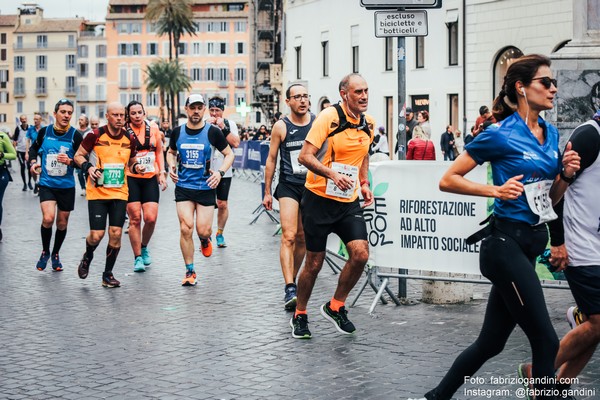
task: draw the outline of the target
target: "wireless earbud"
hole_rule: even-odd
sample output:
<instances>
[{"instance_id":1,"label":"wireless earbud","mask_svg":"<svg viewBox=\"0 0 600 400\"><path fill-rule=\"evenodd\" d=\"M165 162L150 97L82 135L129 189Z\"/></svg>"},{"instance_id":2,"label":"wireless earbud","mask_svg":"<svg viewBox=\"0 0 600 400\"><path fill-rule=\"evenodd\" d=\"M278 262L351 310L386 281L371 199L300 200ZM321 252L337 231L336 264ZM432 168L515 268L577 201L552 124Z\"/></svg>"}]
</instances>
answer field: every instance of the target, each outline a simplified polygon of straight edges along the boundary
<instances>
[{"instance_id":1,"label":"wireless earbud","mask_svg":"<svg viewBox=\"0 0 600 400\"><path fill-rule=\"evenodd\" d=\"M524 88L521 88L521 91L523 95L525 95L525 91Z\"/></svg>"}]
</instances>

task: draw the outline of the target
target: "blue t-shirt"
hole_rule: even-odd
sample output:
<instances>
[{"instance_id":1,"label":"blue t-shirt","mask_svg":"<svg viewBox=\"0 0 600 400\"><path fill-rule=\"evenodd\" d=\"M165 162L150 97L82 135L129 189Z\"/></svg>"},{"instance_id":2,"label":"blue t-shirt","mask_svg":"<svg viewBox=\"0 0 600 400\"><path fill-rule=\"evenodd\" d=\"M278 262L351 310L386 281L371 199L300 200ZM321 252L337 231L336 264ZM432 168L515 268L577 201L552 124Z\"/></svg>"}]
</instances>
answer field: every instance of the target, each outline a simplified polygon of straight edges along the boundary
<instances>
[{"instance_id":1,"label":"blue t-shirt","mask_svg":"<svg viewBox=\"0 0 600 400\"><path fill-rule=\"evenodd\" d=\"M30 125L26 133L26 138L30 139L32 143L36 141L38 134L38 132L35 127L36 126ZM41 126L40 129L43 128L43 126Z\"/></svg>"},{"instance_id":2,"label":"blue t-shirt","mask_svg":"<svg viewBox=\"0 0 600 400\"><path fill-rule=\"evenodd\" d=\"M501 186L509 179L518 175L524 175L520 182L526 185L545 180L554 180L562 168L562 163L558 147L559 138L557 128L547 123L540 117L537 121L544 131L545 140L542 145L529 129L519 114L516 112L509 117L499 123L490 126L465 147L469 155L479 164L489 161L492 167L493 181L494 185ZM533 225L538 223L539 217L530 210L525 192L515 200L505 200L495 199L494 206L494 213L497 217L526 223Z\"/></svg>"}]
</instances>

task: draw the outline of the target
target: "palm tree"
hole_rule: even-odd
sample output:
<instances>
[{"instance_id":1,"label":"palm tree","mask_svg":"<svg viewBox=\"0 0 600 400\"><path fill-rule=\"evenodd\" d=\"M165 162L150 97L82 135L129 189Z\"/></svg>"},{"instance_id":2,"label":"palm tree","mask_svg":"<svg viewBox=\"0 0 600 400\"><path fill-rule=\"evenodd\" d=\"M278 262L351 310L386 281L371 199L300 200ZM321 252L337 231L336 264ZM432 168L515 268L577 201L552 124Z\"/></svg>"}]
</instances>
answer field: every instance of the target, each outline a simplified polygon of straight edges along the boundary
<instances>
[{"instance_id":1,"label":"palm tree","mask_svg":"<svg viewBox=\"0 0 600 400\"><path fill-rule=\"evenodd\" d=\"M169 41L169 60L172 60L172 49L175 48L175 59L178 60L179 50L179 45L181 37L187 33L191 35L195 35L196 29L193 21L192 0L149 0L146 12L145 19L151 22L157 22L157 32L159 36L168 35ZM171 108L174 109L174 98L171 96ZM177 97L177 115L179 112L179 100Z\"/></svg>"},{"instance_id":2,"label":"palm tree","mask_svg":"<svg viewBox=\"0 0 600 400\"><path fill-rule=\"evenodd\" d=\"M147 66L145 71L146 73L145 85L148 93L158 90L159 94L161 114L161 119L164 119L164 111L167 93L171 100L171 105L173 104L172 99L180 92L191 89L191 79L185 74L181 65L177 60L172 60L168 61L164 59L158 59ZM172 126L175 126L177 116L174 107L169 107Z\"/></svg>"}]
</instances>

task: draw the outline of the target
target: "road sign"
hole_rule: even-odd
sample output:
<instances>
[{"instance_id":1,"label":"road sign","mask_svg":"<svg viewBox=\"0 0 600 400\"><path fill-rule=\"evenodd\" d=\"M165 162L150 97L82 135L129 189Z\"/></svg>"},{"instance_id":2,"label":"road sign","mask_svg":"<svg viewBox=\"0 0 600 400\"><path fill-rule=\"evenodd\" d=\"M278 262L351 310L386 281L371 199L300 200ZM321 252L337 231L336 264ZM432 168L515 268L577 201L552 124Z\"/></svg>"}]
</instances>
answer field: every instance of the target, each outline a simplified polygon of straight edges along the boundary
<instances>
[{"instance_id":1,"label":"road sign","mask_svg":"<svg viewBox=\"0 0 600 400\"><path fill-rule=\"evenodd\" d=\"M361 0L361 6L362 6L368 9L382 9L380 10L389 9L399 9L397 8L414 9L441 8L442 6L442 0Z\"/></svg>"},{"instance_id":2,"label":"road sign","mask_svg":"<svg viewBox=\"0 0 600 400\"><path fill-rule=\"evenodd\" d=\"M410 10L406 11L375 11L375 36L379 38L386 37L397 37L401 36L406 37L427 36L428 32L427 16L427 12L423 10Z\"/></svg>"}]
</instances>

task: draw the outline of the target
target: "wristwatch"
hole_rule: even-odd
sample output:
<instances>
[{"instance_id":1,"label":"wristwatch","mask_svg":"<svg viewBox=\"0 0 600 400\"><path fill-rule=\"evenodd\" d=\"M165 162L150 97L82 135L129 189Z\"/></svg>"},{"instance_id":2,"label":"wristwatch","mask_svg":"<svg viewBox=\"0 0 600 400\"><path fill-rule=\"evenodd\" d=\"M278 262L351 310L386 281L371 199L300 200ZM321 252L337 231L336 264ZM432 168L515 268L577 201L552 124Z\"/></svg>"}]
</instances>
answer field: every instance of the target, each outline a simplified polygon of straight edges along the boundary
<instances>
[{"instance_id":1,"label":"wristwatch","mask_svg":"<svg viewBox=\"0 0 600 400\"><path fill-rule=\"evenodd\" d=\"M560 173L560 177L561 179L569 184L572 184L575 180L576 174L575 174L571 177L569 177L565 176L564 172L564 168Z\"/></svg>"},{"instance_id":2,"label":"wristwatch","mask_svg":"<svg viewBox=\"0 0 600 400\"><path fill-rule=\"evenodd\" d=\"M224 171L220 170L217 171L220 173L222 179L224 177L225 173Z\"/></svg>"}]
</instances>

